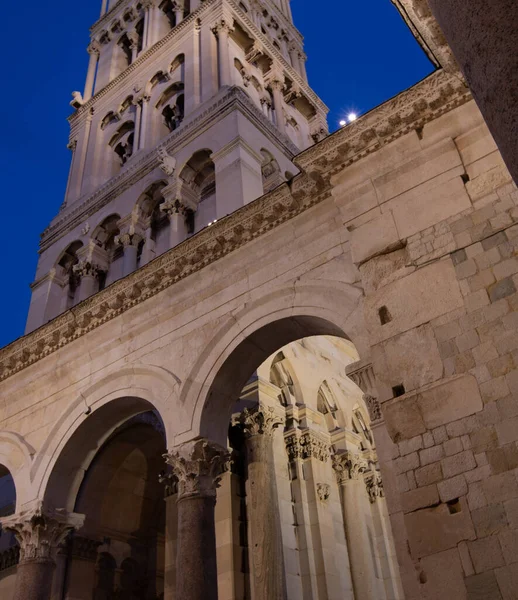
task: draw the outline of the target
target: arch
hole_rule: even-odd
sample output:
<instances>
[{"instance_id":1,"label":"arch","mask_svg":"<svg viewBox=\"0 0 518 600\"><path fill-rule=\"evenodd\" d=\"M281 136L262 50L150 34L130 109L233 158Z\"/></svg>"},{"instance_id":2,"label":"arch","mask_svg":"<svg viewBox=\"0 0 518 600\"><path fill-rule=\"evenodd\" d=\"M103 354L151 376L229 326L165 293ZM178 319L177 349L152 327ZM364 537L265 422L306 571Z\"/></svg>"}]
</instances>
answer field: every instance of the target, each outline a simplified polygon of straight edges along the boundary
<instances>
[{"instance_id":1,"label":"arch","mask_svg":"<svg viewBox=\"0 0 518 600\"><path fill-rule=\"evenodd\" d=\"M176 420L185 420L181 412L173 409L170 400L178 392L179 380L174 374L164 368L140 364L136 364L111 372L82 392L70 405L52 429L32 465L31 474L35 491L45 504L73 510L74 502L85 472L101 446L122 425L136 415L153 410L160 418L164 426L166 441L173 438L172 427Z\"/></svg>"},{"instance_id":2,"label":"arch","mask_svg":"<svg viewBox=\"0 0 518 600\"><path fill-rule=\"evenodd\" d=\"M16 433L8 431L0 431L0 477L4 475L8 472L11 476L14 482L16 498L16 505L15 509L17 513L24 504L33 499L30 470L35 450L22 436Z\"/></svg>"},{"instance_id":3,"label":"arch","mask_svg":"<svg viewBox=\"0 0 518 600\"><path fill-rule=\"evenodd\" d=\"M109 111L101 121L100 126L101 130L105 130L110 124L120 121L120 115L116 113L113 111Z\"/></svg>"},{"instance_id":4,"label":"arch","mask_svg":"<svg viewBox=\"0 0 518 600\"><path fill-rule=\"evenodd\" d=\"M166 104L176 95L184 91L184 83L181 81L177 81L172 84L168 86L160 96L156 104L156 108L162 108Z\"/></svg>"},{"instance_id":5,"label":"arch","mask_svg":"<svg viewBox=\"0 0 518 600\"><path fill-rule=\"evenodd\" d=\"M184 54L180 54L175 57L175 58L171 63L169 69L169 73L171 74L176 71L176 70L184 65L185 61L185 56Z\"/></svg>"},{"instance_id":6,"label":"arch","mask_svg":"<svg viewBox=\"0 0 518 600\"><path fill-rule=\"evenodd\" d=\"M194 365L181 390L180 404L185 411L187 406L193 406L190 430L177 435L175 442L179 444L198 436L206 437L224 445L233 402L255 369L278 349L298 339L315 335L330 335L354 340L359 352L367 354L368 344L366 338L362 309L362 291L352 285L329 281L307 281L274 291L234 312L214 335Z\"/></svg>"},{"instance_id":7,"label":"arch","mask_svg":"<svg viewBox=\"0 0 518 600\"><path fill-rule=\"evenodd\" d=\"M121 115L132 106L133 106L134 96L132 95L128 95L120 105L118 109L118 114Z\"/></svg>"}]
</instances>

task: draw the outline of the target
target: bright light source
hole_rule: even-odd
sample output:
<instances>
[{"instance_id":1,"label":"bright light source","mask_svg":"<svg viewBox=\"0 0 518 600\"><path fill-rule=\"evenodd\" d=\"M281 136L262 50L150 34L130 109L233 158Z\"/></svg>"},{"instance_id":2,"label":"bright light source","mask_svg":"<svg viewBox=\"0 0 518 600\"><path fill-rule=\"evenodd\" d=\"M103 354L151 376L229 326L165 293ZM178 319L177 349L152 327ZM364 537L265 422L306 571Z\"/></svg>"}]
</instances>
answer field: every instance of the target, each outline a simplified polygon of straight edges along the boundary
<instances>
[{"instance_id":1,"label":"bright light source","mask_svg":"<svg viewBox=\"0 0 518 600\"><path fill-rule=\"evenodd\" d=\"M343 120L342 119L339 123L342 127L346 125L347 123L347 121Z\"/></svg>"},{"instance_id":2,"label":"bright light source","mask_svg":"<svg viewBox=\"0 0 518 600\"><path fill-rule=\"evenodd\" d=\"M347 117L349 122L353 122L353 121L357 120L358 117L356 113L351 112Z\"/></svg>"}]
</instances>

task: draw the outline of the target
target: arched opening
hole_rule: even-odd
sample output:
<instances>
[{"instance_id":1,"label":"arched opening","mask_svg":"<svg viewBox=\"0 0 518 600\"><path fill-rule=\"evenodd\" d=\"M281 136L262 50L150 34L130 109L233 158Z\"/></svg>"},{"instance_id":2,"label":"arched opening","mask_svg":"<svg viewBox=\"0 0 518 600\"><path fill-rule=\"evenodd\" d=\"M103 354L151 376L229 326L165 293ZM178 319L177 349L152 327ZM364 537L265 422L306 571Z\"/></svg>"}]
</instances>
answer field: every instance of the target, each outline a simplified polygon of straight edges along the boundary
<instances>
[{"instance_id":1,"label":"arched opening","mask_svg":"<svg viewBox=\"0 0 518 600\"><path fill-rule=\"evenodd\" d=\"M115 175L126 163L133 154L134 140L134 132L135 126L134 121L128 120L122 124L111 138L108 145L113 149L114 157L112 171L112 175Z\"/></svg>"},{"instance_id":2,"label":"arched opening","mask_svg":"<svg viewBox=\"0 0 518 600\"><path fill-rule=\"evenodd\" d=\"M140 197L137 203L137 209L142 222L146 230L146 238L145 243L139 251L138 260L138 266L141 266L169 249L169 219L166 213L162 211L160 206L164 201L162 190L167 184L163 181L157 181L150 186Z\"/></svg>"},{"instance_id":3,"label":"arched opening","mask_svg":"<svg viewBox=\"0 0 518 600\"><path fill-rule=\"evenodd\" d=\"M3 531L0 525L0 598L9 598L13 595L16 576L16 566L19 560L19 547L13 533L9 531ZM15 513L16 503L16 490L14 480L10 472L5 466L0 464L0 517L6 517Z\"/></svg>"},{"instance_id":4,"label":"arched opening","mask_svg":"<svg viewBox=\"0 0 518 600\"><path fill-rule=\"evenodd\" d=\"M182 196L184 200L184 204L190 208L196 206L196 212L194 216L194 222L188 224L189 234L198 231L212 222L217 218L216 211L216 185L215 166L212 160L212 150L205 149L197 152L190 158L180 173L180 178L184 184Z\"/></svg>"},{"instance_id":5,"label":"arched opening","mask_svg":"<svg viewBox=\"0 0 518 600\"><path fill-rule=\"evenodd\" d=\"M164 468L163 455L166 451L166 439L164 426L158 413L149 402L136 397L125 397L109 402L91 413L68 439L61 451L47 483L43 504L51 506L65 506L67 510L86 515L84 526L70 537L65 553L66 568L59 570L63 577L64 598L87 598L98 599L125 598L139 600L162 597L164 584L164 541L165 513L164 488L160 481L160 474Z\"/></svg>"},{"instance_id":6,"label":"arched opening","mask_svg":"<svg viewBox=\"0 0 518 600\"><path fill-rule=\"evenodd\" d=\"M184 118L185 108L184 85L183 81L178 81L168 86L161 94L156 104L156 110L160 113L161 119L160 128L157 136L157 140L162 138L174 131L180 126Z\"/></svg>"},{"instance_id":7,"label":"arched opening","mask_svg":"<svg viewBox=\"0 0 518 600\"><path fill-rule=\"evenodd\" d=\"M75 241L70 244L62 254L57 264L64 281L64 288L62 301L62 305L56 308L57 314L74 306L78 301L78 291L80 280L73 267L78 264L79 260L77 253L83 246L82 241Z\"/></svg>"},{"instance_id":8,"label":"arched opening","mask_svg":"<svg viewBox=\"0 0 518 600\"><path fill-rule=\"evenodd\" d=\"M119 226L120 216L117 214L113 214L104 219L100 225L94 230L93 239L99 249L100 259L99 269L97 274L98 282L98 289L102 290L108 285L122 276L122 269L123 247L117 243L117 237L120 233Z\"/></svg>"},{"instance_id":9,"label":"arched opening","mask_svg":"<svg viewBox=\"0 0 518 600\"><path fill-rule=\"evenodd\" d=\"M231 471L223 476L217 499L224 504L216 512L216 534L219 564L218 577L219 587L231 578L236 588L253 597L261 569L280 569L285 582L290 581L289 599L312 597L315 578L319 578L321 589L340 597L350 596L370 600L385 600L402 597L396 557L372 427L363 392L346 374L346 368L360 360L359 353L340 327L321 317L299 315L280 319L241 335L225 349L211 374L200 423L200 435L223 445L230 445L235 460ZM252 438L257 435L257 422L265 432L268 421L276 424L272 431L270 456L261 450L262 466L258 466ZM233 533L227 546L221 541L231 522ZM261 505L269 505L268 525L261 513ZM267 556L277 548L277 557Z\"/></svg>"}]
</instances>

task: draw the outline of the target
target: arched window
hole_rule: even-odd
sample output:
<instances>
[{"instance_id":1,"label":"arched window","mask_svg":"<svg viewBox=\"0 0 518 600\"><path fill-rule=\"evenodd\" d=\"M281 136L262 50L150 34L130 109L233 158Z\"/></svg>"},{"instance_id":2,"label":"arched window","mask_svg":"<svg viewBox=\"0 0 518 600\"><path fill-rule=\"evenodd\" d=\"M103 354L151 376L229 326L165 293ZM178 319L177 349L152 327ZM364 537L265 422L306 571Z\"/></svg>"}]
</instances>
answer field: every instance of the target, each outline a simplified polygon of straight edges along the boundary
<instances>
[{"instance_id":1,"label":"arched window","mask_svg":"<svg viewBox=\"0 0 518 600\"><path fill-rule=\"evenodd\" d=\"M119 39L117 43L119 50L116 56L116 74L120 73L126 69L130 65L132 61L132 44L127 34L123 34Z\"/></svg>"},{"instance_id":2,"label":"arched window","mask_svg":"<svg viewBox=\"0 0 518 600\"><path fill-rule=\"evenodd\" d=\"M215 220L217 218L216 213L216 188L215 167L211 157L213 151L204 149L197 152L193 155L181 171L180 176L181 180L185 183L185 194L188 190L190 202L186 204L195 204L197 208L194 222L189 224L188 229L189 233L199 230Z\"/></svg>"},{"instance_id":3,"label":"arched window","mask_svg":"<svg viewBox=\"0 0 518 600\"><path fill-rule=\"evenodd\" d=\"M185 104L184 95L184 86L183 82L175 82L164 91L157 102L156 107L161 113L163 122L167 132L171 132L177 129L183 121Z\"/></svg>"},{"instance_id":4,"label":"arched window","mask_svg":"<svg viewBox=\"0 0 518 600\"><path fill-rule=\"evenodd\" d=\"M295 388L291 370L283 352L281 350L275 357L272 362L270 369L270 382L281 389L282 396L281 399L281 403L285 406L293 404L295 399Z\"/></svg>"},{"instance_id":5,"label":"arched window","mask_svg":"<svg viewBox=\"0 0 518 600\"><path fill-rule=\"evenodd\" d=\"M162 189L167 185L165 181L160 181L152 184L140 197L137 203L137 209L141 219L149 226L150 230L146 244L148 244L146 260L150 260L169 249L169 220L167 214L159 208L164 199L162 193Z\"/></svg>"},{"instance_id":6,"label":"arched window","mask_svg":"<svg viewBox=\"0 0 518 600\"><path fill-rule=\"evenodd\" d=\"M107 599L112 598L115 591L115 577L117 566L116 562L112 555L106 552L104 552L99 555L96 566L97 576L97 581L94 593L94 599Z\"/></svg>"},{"instance_id":7,"label":"arched window","mask_svg":"<svg viewBox=\"0 0 518 600\"><path fill-rule=\"evenodd\" d=\"M324 417L327 429L330 432L338 428L339 426L336 416L338 409L336 402L330 389L326 381L324 382L319 389L317 400L317 409Z\"/></svg>"},{"instance_id":8,"label":"arched window","mask_svg":"<svg viewBox=\"0 0 518 600\"><path fill-rule=\"evenodd\" d=\"M362 449L366 449L373 444L373 438L372 433L368 425L363 413L358 407L353 410L352 421L352 425L353 431L359 435L363 438Z\"/></svg>"},{"instance_id":9,"label":"arched window","mask_svg":"<svg viewBox=\"0 0 518 600\"><path fill-rule=\"evenodd\" d=\"M120 126L110 140L109 145L113 150L118 160L119 166L123 166L133 154L134 134L134 121L126 121Z\"/></svg>"},{"instance_id":10,"label":"arched window","mask_svg":"<svg viewBox=\"0 0 518 600\"><path fill-rule=\"evenodd\" d=\"M101 224L94 230L93 238L97 245L105 251L106 265L100 265L107 269L99 273L99 291L108 285L122 276L122 267L123 247L116 242L116 238L120 232L118 223L120 219L119 214L113 214L103 220Z\"/></svg>"}]
</instances>

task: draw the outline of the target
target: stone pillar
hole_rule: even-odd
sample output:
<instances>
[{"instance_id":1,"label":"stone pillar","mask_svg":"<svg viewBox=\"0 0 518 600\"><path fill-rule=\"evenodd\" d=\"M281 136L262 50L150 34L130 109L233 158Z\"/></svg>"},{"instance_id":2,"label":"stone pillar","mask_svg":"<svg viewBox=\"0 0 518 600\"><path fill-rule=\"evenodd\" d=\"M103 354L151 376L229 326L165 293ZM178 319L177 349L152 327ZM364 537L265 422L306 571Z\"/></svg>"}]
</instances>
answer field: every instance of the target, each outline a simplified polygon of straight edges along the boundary
<instances>
[{"instance_id":1,"label":"stone pillar","mask_svg":"<svg viewBox=\"0 0 518 600\"><path fill-rule=\"evenodd\" d=\"M138 251L139 245L143 239L143 236L133 231L129 231L116 237L115 242L122 245L124 249L123 260L123 269L122 278L133 272L137 269Z\"/></svg>"},{"instance_id":2,"label":"stone pillar","mask_svg":"<svg viewBox=\"0 0 518 600\"><path fill-rule=\"evenodd\" d=\"M371 545L367 535L367 529L362 515L365 514L365 503L369 503L363 475L368 469L367 463L357 454L347 451L333 455L333 465L340 491L345 529L355 598L359 600L377 600L376 574Z\"/></svg>"},{"instance_id":3,"label":"stone pillar","mask_svg":"<svg viewBox=\"0 0 518 600\"><path fill-rule=\"evenodd\" d=\"M474 97L499 148L513 178L518 184L518 76L518 38L517 34L518 12L518 3L514 0L434 0L428 0L432 12L437 20L472 91ZM426 3L420 0L424 14L427 10Z\"/></svg>"},{"instance_id":4,"label":"stone pillar","mask_svg":"<svg viewBox=\"0 0 518 600\"><path fill-rule=\"evenodd\" d=\"M184 16L184 0L176 0L174 3L174 8L176 25L177 25L183 20Z\"/></svg>"},{"instance_id":5,"label":"stone pillar","mask_svg":"<svg viewBox=\"0 0 518 600\"><path fill-rule=\"evenodd\" d=\"M97 293L98 289L98 278L100 269L98 265L89 261L83 261L73 266L74 273L80 278L79 294L78 303Z\"/></svg>"},{"instance_id":6,"label":"stone pillar","mask_svg":"<svg viewBox=\"0 0 518 600\"><path fill-rule=\"evenodd\" d=\"M284 423L283 419L276 415L273 408L260 404L258 408L250 410L245 409L239 419L244 431L247 460L247 511L249 527L249 543L251 594L252 600L274 599L279 600L287 598L280 516L275 476L273 445L273 430Z\"/></svg>"},{"instance_id":7,"label":"stone pillar","mask_svg":"<svg viewBox=\"0 0 518 600\"><path fill-rule=\"evenodd\" d=\"M283 94L284 82L281 78L275 78L270 81L270 86L272 90L274 108L275 112L276 125L280 132L284 134L286 133L286 126L283 107L284 107L284 98Z\"/></svg>"},{"instance_id":8,"label":"stone pillar","mask_svg":"<svg viewBox=\"0 0 518 600\"><path fill-rule=\"evenodd\" d=\"M178 499L177 503L178 515L177 559L176 580L176 598L183 600L218 600L215 525L214 511L216 499L216 491L220 477L229 464L230 454L226 449L205 439L201 439L186 444L166 455L166 462L171 465L173 473L178 481Z\"/></svg>"},{"instance_id":9,"label":"stone pillar","mask_svg":"<svg viewBox=\"0 0 518 600\"><path fill-rule=\"evenodd\" d=\"M102 17L107 11L107 6L108 0L102 0L102 3L100 16Z\"/></svg>"},{"instance_id":10,"label":"stone pillar","mask_svg":"<svg viewBox=\"0 0 518 600\"><path fill-rule=\"evenodd\" d=\"M84 92L83 97L84 102L88 101L92 97L93 93L96 71L99 57L100 53L100 45L94 40L88 47L88 52L90 56L88 69Z\"/></svg>"},{"instance_id":11,"label":"stone pillar","mask_svg":"<svg viewBox=\"0 0 518 600\"><path fill-rule=\"evenodd\" d=\"M129 40L132 53L131 63L132 62L133 63L136 59L138 55L139 37L139 36L136 30L134 30L129 32L128 33L127 35Z\"/></svg>"},{"instance_id":12,"label":"stone pillar","mask_svg":"<svg viewBox=\"0 0 518 600\"><path fill-rule=\"evenodd\" d=\"M299 53L299 49L296 43L292 42L289 46L289 53L292 66L300 75Z\"/></svg>"},{"instance_id":13,"label":"stone pillar","mask_svg":"<svg viewBox=\"0 0 518 600\"><path fill-rule=\"evenodd\" d=\"M138 150L142 149L146 147L147 138L148 120L148 109L150 97L145 93L141 98L139 102L141 107L140 114L140 122L138 144Z\"/></svg>"},{"instance_id":14,"label":"stone pillar","mask_svg":"<svg viewBox=\"0 0 518 600\"><path fill-rule=\"evenodd\" d=\"M167 200L160 205L160 209L169 216L170 226L170 238L169 247L172 248L184 241L187 237L187 229L185 220L186 218L186 207L177 199L173 200Z\"/></svg>"},{"instance_id":15,"label":"stone pillar","mask_svg":"<svg viewBox=\"0 0 518 600\"><path fill-rule=\"evenodd\" d=\"M70 531L82 527L84 520L84 516L73 513L67 513L63 511L45 512L40 508L2 519L2 527L7 530L13 531L20 546L20 561L17 568L16 582L13 600L48 600L51 598L56 552Z\"/></svg>"},{"instance_id":16,"label":"stone pillar","mask_svg":"<svg viewBox=\"0 0 518 600\"><path fill-rule=\"evenodd\" d=\"M218 59L219 81L219 88L232 85L230 66L229 41L229 35L233 30L233 22L223 19L211 29L218 39Z\"/></svg>"},{"instance_id":17,"label":"stone pillar","mask_svg":"<svg viewBox=\"0 0 518 600\"><path fill-rule=\"evenodd\" d=\"M146 0L143 4L145 11L144 37L143 42L143 49L146 49L150 47L155 43L156 39L155 40L157 25L157 13L158 8L156 5L156 0Z\"/></svg>"}]
</instances>

